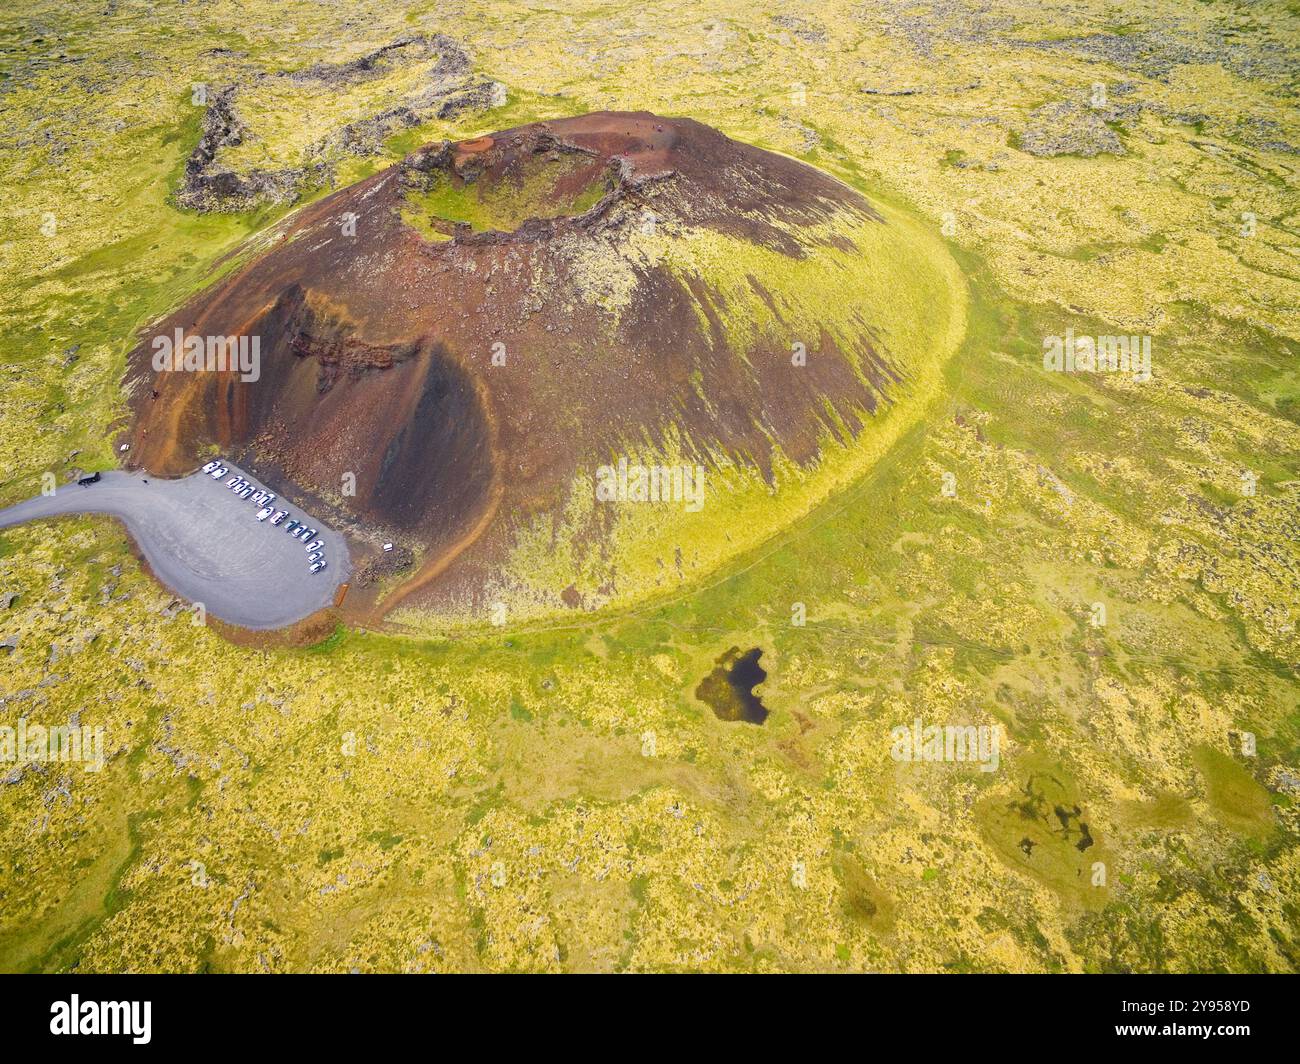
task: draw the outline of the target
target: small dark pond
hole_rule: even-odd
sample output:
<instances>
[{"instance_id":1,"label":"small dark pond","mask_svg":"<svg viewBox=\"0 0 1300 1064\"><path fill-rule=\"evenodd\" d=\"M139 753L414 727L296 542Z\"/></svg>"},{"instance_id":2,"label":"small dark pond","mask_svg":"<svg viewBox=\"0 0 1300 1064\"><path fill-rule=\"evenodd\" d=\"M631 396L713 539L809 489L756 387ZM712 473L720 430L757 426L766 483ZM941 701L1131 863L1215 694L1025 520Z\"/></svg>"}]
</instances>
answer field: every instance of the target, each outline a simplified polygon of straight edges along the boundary
<instances>
[{"instance_id":1,"label":"small dark pond","mask_svg":"<svg viewBox=\"0 0 1300 1064\"><path fill-rule=\"evenodd\" d=\"M762 725L770 713L753 690L767 678L767 673L758 663L763 651L757 647L742 653L739 647L732 647L718 659L712 672L701 681L695 692L695 696L710 706L718 718L725 721L743 721Z\"/></svg>"}]
</instances>

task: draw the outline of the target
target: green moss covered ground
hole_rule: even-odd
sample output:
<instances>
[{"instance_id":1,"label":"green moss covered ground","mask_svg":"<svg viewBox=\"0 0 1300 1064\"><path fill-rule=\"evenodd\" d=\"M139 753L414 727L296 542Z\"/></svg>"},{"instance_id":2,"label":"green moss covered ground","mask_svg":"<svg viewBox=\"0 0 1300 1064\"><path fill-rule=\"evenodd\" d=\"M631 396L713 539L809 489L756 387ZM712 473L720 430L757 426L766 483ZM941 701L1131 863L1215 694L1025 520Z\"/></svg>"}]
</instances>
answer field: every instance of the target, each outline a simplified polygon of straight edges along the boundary
<instances>
[{"instance_id":1,"label":"green moss covered ground","mask_svg":"<svg viewBox=\"0 0 1300 1064\"><path fill-rule=\"evenodd\" d=\"M495 2L452 17L433 4L116 5L109 15L35 3L5 13L0 158L10 223L0 245L0 500L33 494L43 472L107 467L125 402L117 386L135 330L205 285L247 235L269 232L278 212L195 216L167 200L199 131L189 84L358 56L416 27L463 38L479 71L508 87L503 108L394 135L380 157L340 159L336 181L358 178L423 143L601 107L683 114L837 173L943 244L970 291L963 338L928 390L924 411L867 461L845 460L833 491L793 502L776 538L758 536L736 557L622 612L416 639L349 630L311 650L254 652L194 626L132 558L120 527L87 518L0 533L0 645L0 723L80 721L105 728L106 767L0 765L0 968L7 970L666 970L1295 971L1298 961L1300 486L1294 88L1297 17L1282 4L1188 5L1149 0L1124 12L1023 4L1002 21L961 5L840 4L804 13L707 1L539 10ZM1044 372L1043 338L1064 332L1151 336L1153 378ZM915 720L1000 726L1000 767L894 761L889 730ZM693 693L729 647L763 646L765 725L722 722ZM350 121L357 101L320 96L268 102L257 164L296 165L300 123ZM1123 154L1074 111L1059 154L1030 154L1043 105L1087 102L1095 82L1109 87L1104 122Z\"/></svg>"}]
</instances>

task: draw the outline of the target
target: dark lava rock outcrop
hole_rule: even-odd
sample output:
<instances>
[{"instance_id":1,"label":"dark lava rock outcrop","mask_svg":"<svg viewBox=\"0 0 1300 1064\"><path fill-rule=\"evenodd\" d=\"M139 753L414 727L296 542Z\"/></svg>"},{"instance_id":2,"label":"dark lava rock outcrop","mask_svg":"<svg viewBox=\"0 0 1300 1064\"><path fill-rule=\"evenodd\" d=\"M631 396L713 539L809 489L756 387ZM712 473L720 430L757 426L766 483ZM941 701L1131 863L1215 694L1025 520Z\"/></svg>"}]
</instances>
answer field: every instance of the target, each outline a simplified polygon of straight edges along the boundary
<instances>
[{"instance_id":1,"label":"dark lava rock outcrop","mask_svg":"<svg viewBox=\"0 0 1300 1064\"><path fill-rule=\"evenodd\" d=\"M446 119L465 111L484 111L505 102L503 86L473 74L469 56L461 46L443 34L405 34L394 41L348 62L333 64L324 63L291 72L260 72L210 92L202 122L200 139L186 162L183 181L174 196L180 206L201 211L242 211L261 204L291 202L310 184L330 181L334 162L344 154L362 156L378 154L388 134L434 119ZM343 125L309 147L302 165L242 170L227 164L226 152L259 134L239 112L240 101L249 88L276 82L305 85L322 94L344 93L353 86L383 76L393 68L424 63L424 77L416 89L378 113Z\"/></svg>"}]
</instances>

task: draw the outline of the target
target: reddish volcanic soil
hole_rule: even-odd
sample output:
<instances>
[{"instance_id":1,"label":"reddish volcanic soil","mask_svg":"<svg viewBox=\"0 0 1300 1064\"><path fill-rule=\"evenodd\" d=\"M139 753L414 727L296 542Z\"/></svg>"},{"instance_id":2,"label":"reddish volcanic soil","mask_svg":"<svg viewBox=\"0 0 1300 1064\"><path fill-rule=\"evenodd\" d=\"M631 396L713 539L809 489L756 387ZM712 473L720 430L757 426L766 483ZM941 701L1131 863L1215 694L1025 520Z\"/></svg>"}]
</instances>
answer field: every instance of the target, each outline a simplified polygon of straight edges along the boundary
<instances>
[{"instance_id":1,"label":"reddish volcanic soil","mask_svg":"<svg viewBox=\"0 0 1300 1064\"><path fill-rule=\"evenodd\" d=\"M422 603L473 587L505 550L513 520L559 507L572 476L624 452L628 440L657 439L676 428L689 451L740 456L766 469L774 440L796 461L812 457L833 409L854 431L896 374L867 338L851 358L817 358L800 374L789 374L789 344L733 351L717 314L718 295L659 266L638 265L632 298L617 317L582 294L580 250L585 243L603 253L649 209L666 226L713 228L797 259L805 253L796 233L844 212L879 220L859 194L805 165L728 139L699 123L638 113L598 113L420 149L398 165L303 208L283 224L278 241L147 332L128 365L135 415L131 438L133 462L161 476L187 473L210 444L340 508L377 539L394 537L422 551L421 567L383 609L407 595ZM429 240L402 219L407 194L443 181L509 183L538 160L564 159L565 177L554 190L554 219L531 218L510 232L456 229L451 240ZM151 340L180 326L188 335L260 336L261 378L249 384L230 374L154 372ZM605 194L579 214L567 213L576 193L603 179ZM355 498L339 491L346 472L356 474ZM504 344L505 365L491 364L496 343ZM347 214L356 214L355 236L341 229ZM756 293L774 307L773 296L751 277ZM370 602L354 587L349 604Z\"/></svg>"}]
</instances>

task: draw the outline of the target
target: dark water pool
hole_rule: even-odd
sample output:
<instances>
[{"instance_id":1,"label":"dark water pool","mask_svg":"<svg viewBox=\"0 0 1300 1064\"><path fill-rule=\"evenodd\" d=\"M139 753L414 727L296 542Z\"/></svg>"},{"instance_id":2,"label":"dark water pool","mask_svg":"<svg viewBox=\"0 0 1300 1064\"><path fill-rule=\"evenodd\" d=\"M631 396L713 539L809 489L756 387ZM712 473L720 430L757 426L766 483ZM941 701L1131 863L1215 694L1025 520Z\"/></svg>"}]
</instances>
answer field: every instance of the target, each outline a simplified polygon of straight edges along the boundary
<instances>
[{"instance_id":1,"label":"dark water pool","mask_svg":"<svg viewBox=\"0 0 1300 1064\"><path fill-rule=\"evenodd\" d=\"M758 663L764 651L757 647L742 653L739 647L732 647L718 659L712 672L702 680L695 692L696 697L710 706L718 718L725 721L743 721L755 724L763 724L770 712L753 690L767 678L767 673Z\"/></svg>"}]
</instances>

